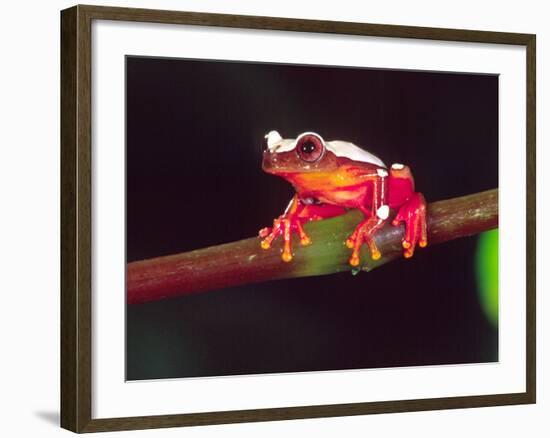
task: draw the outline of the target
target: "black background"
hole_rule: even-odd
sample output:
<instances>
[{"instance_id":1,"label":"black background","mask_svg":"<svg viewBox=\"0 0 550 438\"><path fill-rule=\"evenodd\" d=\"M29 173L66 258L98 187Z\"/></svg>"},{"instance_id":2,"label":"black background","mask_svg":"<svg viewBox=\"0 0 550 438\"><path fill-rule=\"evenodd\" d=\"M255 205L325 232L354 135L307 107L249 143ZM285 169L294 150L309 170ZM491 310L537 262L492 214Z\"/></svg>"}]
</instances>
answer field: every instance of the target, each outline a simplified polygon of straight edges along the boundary
<instances>
[{"instance_id":1,"label":"black background","mask_svg":"<svg viewBox=\"0 0 550 438\"><path fill-rule=\"evenodd\" d=\"M253 236L282 212L294 192L286 181L261 172L263 134L275 128L287 139L309 130L317 132L327 140L338 139L356 142L389 164L400 161L411 166L418 188L429 202L498 187L498 76L444 73L127 57L127 261L132 261L186 251ZM274 281L127 307L127 376L128 380L162 378L481 362L498 361L498 333L486 320L477 297L474 264L477 237L471 237L417 251L411 260L398 260L373 271L353 276L347 273L318 277Z\"/></svg>"}]
</instances>

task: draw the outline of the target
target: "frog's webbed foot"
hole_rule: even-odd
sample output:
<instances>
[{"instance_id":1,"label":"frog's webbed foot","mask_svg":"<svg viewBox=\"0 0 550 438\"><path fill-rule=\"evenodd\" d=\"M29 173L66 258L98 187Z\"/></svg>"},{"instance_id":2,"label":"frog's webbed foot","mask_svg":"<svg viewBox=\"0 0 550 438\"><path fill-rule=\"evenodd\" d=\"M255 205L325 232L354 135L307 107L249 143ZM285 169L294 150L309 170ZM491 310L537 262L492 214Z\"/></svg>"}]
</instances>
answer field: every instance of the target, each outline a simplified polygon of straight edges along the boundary
<instances>
[{"instance_id":1,"label":"frog's webbed foot","mask_svg":"<svg viewBox=\"0 0 550 438\"><path fill-rule=\"evenodd\" d=\"M427 230L426 207L426 201L421 193L415 192L409 198L400 208L396 216L392 222L392 225L397 226L403 221L405 225L405 234L402 240L402 246L404 249L404 257L409 258L413 256L416 245L423 247L427 247Z\"/></svg>"},{"instance_id":2,"label":"frog's webbed foot","mask_svg":"<svg viewBox=\"0 0 550 438\"><path fill-rule=\"evenodd\" d=\"M349 259L349 264L355 267L359 265L360 261L360 249L365 242L368 246L373 260L377 260L382 256L376 244L374 237L375 233L385 222L376 216L365 219L359 223L353 233L346 241L346 246L351 249L353 249L352 254Z\"/></svg>"},{"instance_id":3,"label":"frog's webbed foot","mask_svg":"<svg viewBox=\"0 0 550 438\"><path fill-rule=\"evenodd\" d=\"M268 227L259 231L259 236L263 238L261 242L261 247L266 250L271 248L272 242L280 235L282 235L283 241L283 249L281 255L282 261L289 262L293 259L291 248L291 238L293 232L297 232L300 238L300 243L303 245L307 245L311 244L311 240L304 231L302 225L302 219L293 215L283 215L274 220L273 226L272 228Z\"/></svg>"}]
</instances>

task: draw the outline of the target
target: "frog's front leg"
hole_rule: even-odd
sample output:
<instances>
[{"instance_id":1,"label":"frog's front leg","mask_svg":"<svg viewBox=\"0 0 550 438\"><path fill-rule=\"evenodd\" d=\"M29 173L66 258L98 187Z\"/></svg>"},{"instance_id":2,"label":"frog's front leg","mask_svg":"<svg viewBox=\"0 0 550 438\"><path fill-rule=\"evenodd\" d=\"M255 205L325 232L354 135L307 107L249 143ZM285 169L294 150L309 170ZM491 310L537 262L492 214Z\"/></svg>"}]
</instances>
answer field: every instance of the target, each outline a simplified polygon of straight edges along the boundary
<instances>
[{"instance_id":1,"label":"frog's front leg","mask_svg":"<svg viewBox=\"0 0 550 438\"><path fill-rule=\"evenodd\" d=\"M261 247L266 250L271 248L272 242L281 234L283 238L283 250L281 255L282 261L289 262L292 260L291 243L291 236L292 232L298 232L302 246L311 244L311 240L304 231L302 225L302 219L299 215L303 209L303 205L296 194L290 202L283 214L274 220L272 228L267 227L259 230L259 236L263 238L261 242Z\"/></svg>"},{"instance_id":2,"label":"frog's front leg","mask_svg":"<svg viewBox=\"0 0 550 438\"><path fill-rule=\"evenodd\" d=\"M283 249L281 255L282 260L289 263L293 258L291 246L292 232L298 233L301 245L308 245L312 243L310 238L303 229L303 223L313 220L319 220L344 214L347 211L342 207L325 204L309 204L295 195L290 202L283 214L274 220L273 227L268 227L264 228L259 231L259 236L263 238L261 242L261 247L266 250L271 248L273 242L278 236L282 236L283 242Z\"/></svg>"},{"instance_id":3,"label":"frog's front leg","mask_svg":"<svg viewBox=\"0 0 550 438\"><path fill-rule=\"evenodd\" d=\"M376 244L375 237L375 233L383 226L389 215L389 207L386 203L387 191L387 180L388 172L384 169L378 169L375 175L369 175L368 183L371 185L371 199L365 204L357 206L365 215L365 219L359 223L353 233L345 242L347 247L353 250L349 260L350 265L355 267L359 265L360 261L360 249L365 242L368 245L372 259L376 260L380 258L381 254Z\"/></svg>"},{"instance_id":4,"label":"frog's front leg","mask_svg":"<svg viewBox=\"0 0 550 438\"><path fill-rule=\"evenodd\" d=\"M368 217L358 224L351 236L345 241L348 248L353 249L352 254L349 259L349 264L355 267L359 265L360 261L360 257L359 257L361 246L365 243L368 245L372 259L376 260L380 258L381 254L376 244L374 236L377 230L378 230L383 226L384 221L376 215ZM370 214L366 211L363 211L368 215Z\"/></svg>"}]
</instances>

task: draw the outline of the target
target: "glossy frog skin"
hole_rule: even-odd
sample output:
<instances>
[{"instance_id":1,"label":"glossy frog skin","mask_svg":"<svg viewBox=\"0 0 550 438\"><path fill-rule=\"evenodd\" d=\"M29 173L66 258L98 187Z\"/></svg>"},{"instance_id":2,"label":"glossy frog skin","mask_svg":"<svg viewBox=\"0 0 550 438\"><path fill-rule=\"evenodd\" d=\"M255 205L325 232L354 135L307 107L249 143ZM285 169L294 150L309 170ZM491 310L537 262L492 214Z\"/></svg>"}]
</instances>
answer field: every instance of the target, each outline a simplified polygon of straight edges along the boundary
<instances>
[{"instance_id":1,"label":"glossy frog skin","mask_svg":"<svg viewBox=\"0 0 550 438\"><path fill-rule=\"evenodd\" d=\"M416 246L425 247L427 242L426 202L422 194L415 191L413 178L410 169L402 164L393 164L389 170L379 158L351 143L343 141L324 141L319 134L312 132L301 133L296 139L284 139L275 130L266 135L266 148L264 152L262 166L264 171L283 178L292 184L296 192L283 214L274 220L273 227L260 229L261 247L268 250L276 238L281 235L283 240L282 260L289 263L292 259L291 236L293 232L298 233L302 246L313 243L302 228L303 223L313 220L320 220L344 214L348 209L354 208L363 211L364 217L344 243L352 250L349 260L351 266L358 266L360 262L359 254L362 245L367 243L373 261L382 257L374 238L375 234L389 219L391 213L396 212L391 224L397 227L402 221L405 225L405 234L402 240L405 258L412 257Z\"/></svg>"}]
</instances>

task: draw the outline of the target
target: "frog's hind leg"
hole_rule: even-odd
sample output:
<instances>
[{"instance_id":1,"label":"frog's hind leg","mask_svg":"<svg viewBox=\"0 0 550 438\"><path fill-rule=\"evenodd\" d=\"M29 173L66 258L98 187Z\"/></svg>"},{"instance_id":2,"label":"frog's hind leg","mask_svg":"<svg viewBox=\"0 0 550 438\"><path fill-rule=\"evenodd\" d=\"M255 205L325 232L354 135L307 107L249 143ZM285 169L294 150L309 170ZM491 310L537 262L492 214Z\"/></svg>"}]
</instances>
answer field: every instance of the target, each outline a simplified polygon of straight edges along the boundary
<instances>
[{"instance_id":1,"label":"frog's hind leg","mask_svg":"<svg viewBox=\"0 0 550 438\"><path fill-rule=\"evenodd\" d=\"M397 214L391 224L397 226L403 222L405 226L405 234L402 240L402 246L404 250L404 258L411 258L417 245L422 248L427 246L427 222L426 201L421 193L415 192L408 199L399 209Z\"/></svg>"},{"instance_id":2,"label":"frog's hind leg","mask_svg":"<svg viewBox=\"0 0 550 438\"><path fill-rule=\"evenodd\" d=\"M396 163L391 166L389 183L390 187L390 197L389 202L391 207L397 210L397 213L391 224L398 227L402 222L405 226L405 233L402 241L403 253L405 258L411 258L417 245L422 248L428 245L427 220L427 205L424 196L420 193L415 191L414 179L408 166Z\"/></svg>"}]
</instances>

